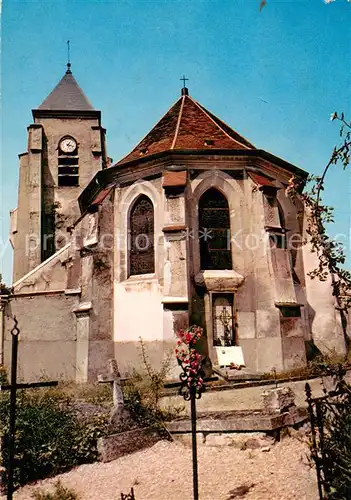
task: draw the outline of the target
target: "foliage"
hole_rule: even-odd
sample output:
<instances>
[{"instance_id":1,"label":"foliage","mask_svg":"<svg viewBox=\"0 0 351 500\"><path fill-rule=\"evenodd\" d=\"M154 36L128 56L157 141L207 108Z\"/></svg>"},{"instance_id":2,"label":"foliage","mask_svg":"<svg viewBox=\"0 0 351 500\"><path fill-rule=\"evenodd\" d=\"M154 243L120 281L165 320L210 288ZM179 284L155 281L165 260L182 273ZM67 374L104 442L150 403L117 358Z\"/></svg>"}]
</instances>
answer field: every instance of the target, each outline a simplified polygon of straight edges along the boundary
<instances>
[{"instance_id":1,"label":"foliage","mask_svg":"<svg viewBox=\"0 0 351 500\"><path fill-rule=\"evenodd\" d=\"M332 383L333 388L328 390L324 387L324 396L310 400L313 412L311 423L315 431L315 443L310 441L311 457L322 470L322 482L325 500L348 500L351 496L351 414L350 410L351 404L351 385L346 382L345 377L347 370L346 364L338 363L337 357L330 356L319 360L316 365L320 375L327 377Z\"/></svg>"},{"instance_id":2,"label":"foliage","mask_svg":"<svg viewBox=\"0 0 351 500\"><path fill-rule=\"evenodd\" d=\"M4 366L0 364L0 385L3 385L8 384L8 379L6 370Z\"/></svg>"},{"instance_id":3,"label":"foliage","mask_svg":"<svg viewBox=\"0 0 351 500\"><path fill-rule=\"evenodd\" d=\"M0 272L0 295L11 295L12 291L12 289L5 284L2 280L2 276Z\"/></svg>"},{"instance_id":4,"label":"foliage","mask_svg":"<svg viewBox=\"0 0 351 500\"><path fill-rule=\"evenodd\" d=\"M108 384L94 383L82 383L64 382L60 384L60 388L69 399L77 401L83 401L94 405L98 405L106 408L110 408L112 404L112 394L111 389Z\"/></svg>"},{"instance_id":5,"label":"foliage","mask_svg":"<svg viewBox=\"0 0 351 500\"><path fill-rule=\"evenodd\" d=\"M53 493L48 492L44 492L39 490L34 491L32 498L35 500L79 500L78 495L73 491L69 489L64 487L60 481L55 482L55 489Z\"/></svg>"},{"instance_id":6,"label":"foliage","mask_svg":"<svg viewBox=\"0 0 351 500\"><path fill-rule=\"evenodd\" d=\"M344 378L346 371L340 364L338 368L334 366L326 368L326 374L332 376L336 385L334 391L325 392L327 396L323 403L319 403L320 413L320 417L323 421L323 440L321 440L320 429L317 442L317 453L322 462L326 484L326 500L348 500L351 496L351 414L350 410L351 404L351 387Z\"/></svg>"},{"instance_id":7,"label":"foliage","mask_svg":"<svg viewBox=\"0 0 351 500\"><path fill-rule=\"evenodd\" d=\"M141 337L139 340L142 360L145 370L144 376L134 372L135 381L138 381L138 386L142 391L142 398L144 403L156 411L159 409L159 401L164 387L164 383L170 370L171 356L171 352L168 353L162 362L159 371L152 366L146 351L145 345Z\"/></svg>"},{"instance_id":8,"label":"foliage","mask_svg":"<svg viewBox=\"0 0 351 500\"><path fill-rule=\"evenodd\" d=\"M164 383L169 372L171 359L171 353L167 355L162 362L159 370L155 369L151 364L143 340L140 338L141 355L144 367L144 373L138 373L135 369L132 375L124 385L123 390L126 408L130 411L135 420L139 425L151 427L160 433L164 437L168 439L171 438L165 427L164 422L177 417L185 409L182 407L177 407L170 409L162 409L160 406L160 401L164 387Z\"/></svg>"},{"instance_id":9,"label":"foliage","mask_svg":"<svg viewBox=\"0 0 351 500\"><path fill-rule=\"evenodd\" d=\"M329 376L334 377L339 375L341 371L346 371L348 363L345 361L344 357L338 354L333 349L328 354L320 353L314 357L314 359L308 362L307 366L296 367L289 370L277 372L274 370L264 373L261 378L264 380L280 380L298 377L300 378L317 377L325 377Z\"/></svg>"},{"instance_id":10,"label":"foliage","mask_svg":"<svg viewBox=\"0 0 351 500\"><path fill-rule=\"evenodd\" d=\"M345 170L350 162L351 138L351 123L346 121L343 112L340 116L336 111L331 117L332 121L339 121L341 124L340 132L341 144L333 149L332 155L321 176L310 176L311 189L300 194L302 181L294 176L290 179L286 192L294 202L298 195L303 201L308 213L308 226L306 231L308 235L311 246L311 251L317 253L319 262L318 267L308 274L312 279L316 277L323 281L327 280L328 276L332 276L332 286L333 294L336 298L338 306L340 310L345 310L351 305L351 272L343 268L346 259L343 244L333 240L327 235L326 224L334 221L332 208L321 203L321 194L325 187L325 181L327 173L331 167L341 163Z\"/></svg>"},{"instance_id":11,"label":"foliage","mask_svg":"<svg viewBox=\"0 0 351 500\"><path fill-rule=\"evenodd\" d=\"M328 500L347 500L351 498L351 414L350 410L351 404L351 386L344 382L339 388L342 393L338 398L337 404L327 406L327 413L325 421L325 428L324 453L328 466L329 470L327 478L330 485L330 492L328 496Z\"/></svg>"},{"instance_id":12,"label":"foliage","mask_svg":"<svg viewBox=\"0 0 351 500\"><path fill-rule=\"evenodd\" d=\"M14 483L16 487L20 486L32 481L60 473L74 466L95 461L97 457L97 438L107 433L107 417L101 415L93 417L86 421L82 420L75 410L71 400L59 389L37 389L18 392L17 403L16 436L16 449L15 462L21 466L15 468ZM0 435L3 439L1 465L7 464L9 447L9 394L3 394L0 399ZM6 485L7 478L5 470L3 480Z\"/></svg>"}]
</instances>

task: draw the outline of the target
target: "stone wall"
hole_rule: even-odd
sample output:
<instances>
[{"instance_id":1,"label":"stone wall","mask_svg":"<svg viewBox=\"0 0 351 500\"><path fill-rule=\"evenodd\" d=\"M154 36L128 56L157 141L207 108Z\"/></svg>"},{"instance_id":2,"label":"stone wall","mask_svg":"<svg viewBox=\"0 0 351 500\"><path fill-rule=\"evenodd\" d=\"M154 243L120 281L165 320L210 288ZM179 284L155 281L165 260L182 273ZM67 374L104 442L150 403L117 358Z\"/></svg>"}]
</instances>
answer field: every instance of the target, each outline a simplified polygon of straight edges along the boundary
<instances>
[{"instance_id":1,"label":"stone wall","mask_svg":"<svg viewBox=\"0 0 351 500\"><path fill-rule=\"evenodd\" d=\"M10 370L11 358L11 329L13 325L13 317L16 316L20 333L19 341L18 376L19 381L40 381L43 377L52 380L74 380L76 369L76 336L75 319L73 311L77 303L77 295L67 295L63 292L45 295L39 294L29 294L13 297L6 308L5 327L5 365L8 371Z\"/></svg>"}]
</instances>

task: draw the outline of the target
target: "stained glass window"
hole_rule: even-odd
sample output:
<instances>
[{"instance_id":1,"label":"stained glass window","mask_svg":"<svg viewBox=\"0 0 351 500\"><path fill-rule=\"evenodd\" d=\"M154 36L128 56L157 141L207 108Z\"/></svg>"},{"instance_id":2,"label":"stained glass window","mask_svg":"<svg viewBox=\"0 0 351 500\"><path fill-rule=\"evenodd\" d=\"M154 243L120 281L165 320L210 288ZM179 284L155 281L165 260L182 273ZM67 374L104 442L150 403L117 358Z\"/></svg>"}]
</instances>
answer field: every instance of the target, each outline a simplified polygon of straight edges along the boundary
<instances>
[{"instance_id":1,"label":"stained glass window","mask_svg":"<svg viewBox=\"0 0 351 500\"><path fill-rule=\"evenodd\" d=\"M230 218L228 202L224 196L216 188L211 188L202 195L199 202L199 230L200 252L201 270L219 270L232 269L230 226Z\"/></svg>"},{"instance_id":2,"label":"stained glass window","mask_svg":"<svg viewBox=\"0 0 351 500\"><path fill-rule=\"evenodd\" d=\"M141 195L136 201L133 206L130 215L130 230L129 253L129 275L136 275L154 273L155 269L154 244L154 209L151 201L146 195Z\"/></svg>"}]
</instances>

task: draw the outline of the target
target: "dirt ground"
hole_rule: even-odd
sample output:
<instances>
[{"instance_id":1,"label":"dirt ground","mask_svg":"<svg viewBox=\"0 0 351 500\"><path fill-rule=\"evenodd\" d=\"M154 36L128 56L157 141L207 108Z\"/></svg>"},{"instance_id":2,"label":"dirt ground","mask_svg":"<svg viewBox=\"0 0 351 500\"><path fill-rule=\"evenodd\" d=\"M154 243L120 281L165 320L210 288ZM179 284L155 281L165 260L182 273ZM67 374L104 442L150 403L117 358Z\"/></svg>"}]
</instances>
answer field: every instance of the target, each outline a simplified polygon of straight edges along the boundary
<instances>
[{"instance_id":1,"label":"dirt ground","mask_svg":"<svg viewBox=\"0 0 351 500\"><path fill-rule=\"evenodd\" d=\"M315 469L310 466L308 458L309 452L307 445L295 437L286 437L281 442L269 447L269 451L255 450L242 450L229 446L216 446L198 445L199 472L199 500L318 500ZM179 442L161 441L152 447L120 458L107 464L97 463L81 466L63 475L25 487L15 493L14 500L30 500L34 489L38 488L51 489L54 482L60 477L64 485L75 490L79 495L79 500L120 500L120 492L128 493L133 485L136 500L192 500L192 461L191 448ZM197 403L198 411L243 410L262 408L261 392L275 386L267 386L205 393ZM280 385L288 385L295 391L297 406L305 406L304 381ZM184 401L179 395L164 399L163 406L175 406L184 405ZM310 382L313 394L320 395L322 391L321 380L315 379Z\"/></svg>"},{"instance_id":2,"label":"dirt ground","mask_svg":"<svg viewBox=\"0 0 351 500\"><path fill-rule=\"evenodd\" d=\"M227 446L220 447L198 446L199 470L199 500L233 500L237 499L254 500L317 500L317 491L315 470L308 465L308 450L306 445L296 438L286 437L280 442L270 447L270 451L254 450L243 451ZM136 500L192 500L192 465L191 448L180 443L161 441L151 448L123 457L107 464L99 463L81 466L69 472L59 476L65 486L75 489L81 500L120 500L120 492L127 493L134 486ZM35 486L26 486L14 494L14 500L29 500L33 490L39 486L49 490L56 478L42 481Z\"/></svg>"}]
</instances>

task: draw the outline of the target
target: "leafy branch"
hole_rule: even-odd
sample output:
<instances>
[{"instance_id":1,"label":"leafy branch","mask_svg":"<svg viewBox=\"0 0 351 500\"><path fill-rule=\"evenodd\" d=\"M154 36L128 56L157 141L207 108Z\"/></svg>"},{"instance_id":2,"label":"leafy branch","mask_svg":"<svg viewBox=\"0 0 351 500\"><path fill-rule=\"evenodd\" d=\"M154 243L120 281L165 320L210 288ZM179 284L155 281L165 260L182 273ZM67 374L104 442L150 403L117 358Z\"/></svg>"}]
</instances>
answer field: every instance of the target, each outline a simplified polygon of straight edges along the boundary
<instances>
[{"instance_id":1,"label":"leafy branch","mask_svg":"<svg viewBox=\"0 0 351 500\"><path fill-rule=\"evenodd\" d=\"M307 274L312 278L316 277L325 282L330 275L332 279L333 294L336 298L337 304L340 310L346 310L351 304L351 272L343 268L346 258L343 244L332 239L327 235L326 224L334 221L333 212L333 208L321 203L321 194L325 188L326 176L331 166L341 163L345 171L350 162L351 136L351 122L347 122L343 112L340 116L336 111L331 117L332 122L336 120L341 123L340 134L342 141L341 145L334 148L330 159L328 163L325 167L321 176L310 176L308 180L312 183L311 189L299 195L308 210L308 225L306 231L308 235L312 251L317 253L319 262L316 269ZM287 193L293 200L297 195L302 181L292 176L287 189Z\"/></svg>"}]
</instances>

